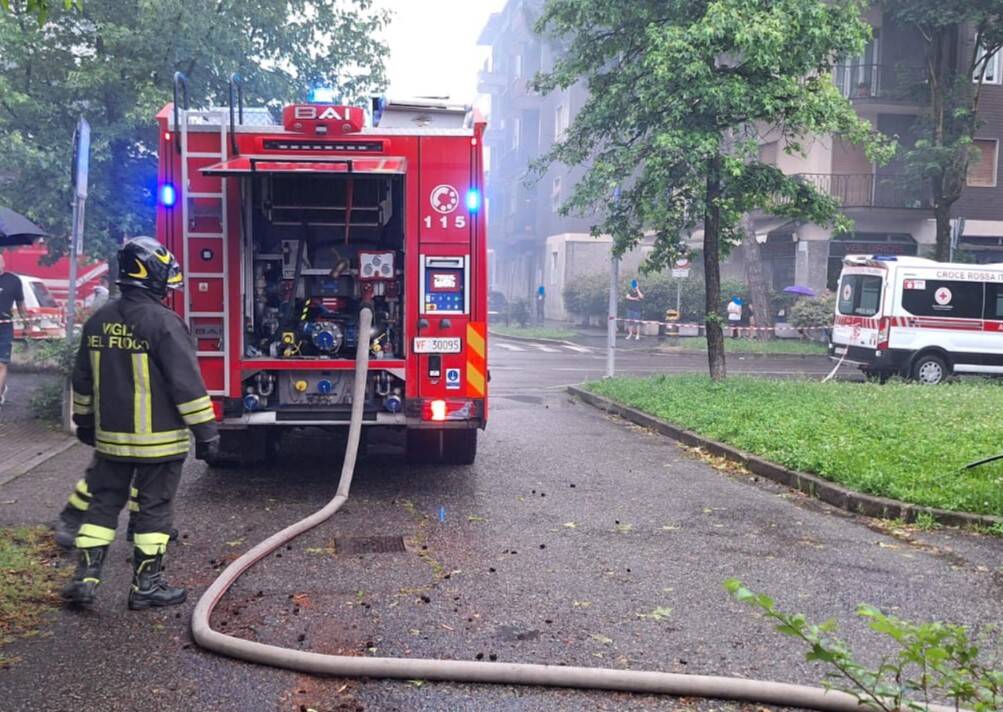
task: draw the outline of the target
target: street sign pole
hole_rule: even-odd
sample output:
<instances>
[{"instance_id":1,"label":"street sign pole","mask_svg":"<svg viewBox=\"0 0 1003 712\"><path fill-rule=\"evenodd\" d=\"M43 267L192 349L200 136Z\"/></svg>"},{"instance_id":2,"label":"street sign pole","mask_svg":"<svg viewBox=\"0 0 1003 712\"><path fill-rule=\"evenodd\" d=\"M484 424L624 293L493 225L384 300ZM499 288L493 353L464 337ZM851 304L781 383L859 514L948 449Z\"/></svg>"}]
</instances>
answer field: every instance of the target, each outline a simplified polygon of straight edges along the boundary
<instances>
[{"instance_id":1,"label":"street sign pole","mask_svg":"<svg viewBox=\"0 0 1003 712\"><path fill-rule=\"evenodd\" d=\"M76 316L77 276L77 260L83 249L83 236L86 200L88 191L88 173L89 163L90 129L88 122L81 116L74 137L73 164L73 220L69 251L68 299L67 306L67 338L73 338Z\"/></svg>"},{"instance_id":2,"label":"street sign pole","mask_svg":"<svg viewBox=\"0 0 1003 712\"><path fill-rule=\"evenodd\" d=\"M607 356L605 378L613 378L615 374L616 325L619 258L613 253L611 260L607 329Z\"/></svg>"}]
</instances>

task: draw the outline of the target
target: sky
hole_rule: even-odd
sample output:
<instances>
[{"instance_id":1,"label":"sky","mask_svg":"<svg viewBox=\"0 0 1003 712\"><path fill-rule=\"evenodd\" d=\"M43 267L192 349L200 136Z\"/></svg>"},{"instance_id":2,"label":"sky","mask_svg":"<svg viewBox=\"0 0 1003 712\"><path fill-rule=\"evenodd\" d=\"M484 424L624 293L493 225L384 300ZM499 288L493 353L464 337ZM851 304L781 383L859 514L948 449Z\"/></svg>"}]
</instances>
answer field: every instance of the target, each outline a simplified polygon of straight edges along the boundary
<instances>
[{"instance_id":1,"label":"sky","mask_svg":"<svg viewBox=\"0 0 1003 712\"><path fill-rule=\"evenodd\" d=\"M391 10L394 14L384 36L390 48L387 70L390 84L387 94L388 98L426 96L447 96L459 103L469 104L477 101L477 73L483 67L489 49L477 46L477 38L492 12L500 11L507 0L377 0L377 5Z\"/></svg>"}]
</instances>

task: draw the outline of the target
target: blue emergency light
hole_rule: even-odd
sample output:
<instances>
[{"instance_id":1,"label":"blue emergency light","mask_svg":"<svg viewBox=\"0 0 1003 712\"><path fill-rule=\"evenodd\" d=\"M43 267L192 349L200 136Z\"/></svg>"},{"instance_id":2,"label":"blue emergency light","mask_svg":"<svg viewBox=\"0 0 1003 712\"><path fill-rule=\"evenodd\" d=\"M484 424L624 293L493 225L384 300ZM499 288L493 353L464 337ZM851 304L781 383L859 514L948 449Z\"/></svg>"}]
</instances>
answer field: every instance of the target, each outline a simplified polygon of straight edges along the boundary
<instances>
[{"instance_id":1,"label":"blue emergency light","mask_svg":"<svg viewBox=\"0 0 1003 712\"><path fill-rule=\"evenodd\" d=\"M307 101L311 103L332 104L337 103L337 95L335 89L328 87L316 87L310 89L307 94Z\"/></svg>"},{"instance_id":2,"label":"blue emergency light","mask_svg":"<svg viewBox=\"0 0 1003 712\"><path fill-rule=\"evenodd\" d=\"M175 187L171 184L167 183L161 186L158 192L158 198L161 205L168 208L172 207L176 204L177 196Z\"/></svg>"},{"instance_id":3,"label":"blue emergency light","mask_svg":"<svg viewBox=\"0 0 1003 712\"><path fill-rule=\"evenodd\" d=\"M473 188L468 190L466 197L466 201L467 207L470 212L478 212L480 205L480 193L477 189Z\"/></svg>"}]
</instances>

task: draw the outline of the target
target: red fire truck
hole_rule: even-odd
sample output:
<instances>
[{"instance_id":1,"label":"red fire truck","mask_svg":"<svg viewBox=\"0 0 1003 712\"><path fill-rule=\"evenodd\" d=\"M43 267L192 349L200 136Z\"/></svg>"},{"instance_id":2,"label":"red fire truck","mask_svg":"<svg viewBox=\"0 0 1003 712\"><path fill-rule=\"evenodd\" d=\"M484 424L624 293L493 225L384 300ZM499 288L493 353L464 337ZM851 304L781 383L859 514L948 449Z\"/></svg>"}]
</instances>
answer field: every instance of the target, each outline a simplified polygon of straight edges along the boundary
<instances>
[{"instance_id":1,"label":"red fire truck","mask_svg":"<svg viewBox=\"0 0 1003 712\"><path fill-rule=\"evenodd\" d=\"M412 460L468 464L476 457L477 431L485 426L488 414L486 229L482 202L484 121L465 108L434 101L396 103L374 98L371 110L323 102L285 106L278 121L268 109L245 109L238 100L225 109L191 110L176 98L157 115L160 130L157 235L178 257L186 276L185 290L174 297L173 308L187 321L197 341L200 365L221 426L223 457L244 459L273 454L280 435L289 428L348 426L355 351L360 338L371 345L363 424L406 429L407 456ZM359 334L358 317L362 302L374 304L374 324L369 334Z\"/></svg>"}]
</instances>

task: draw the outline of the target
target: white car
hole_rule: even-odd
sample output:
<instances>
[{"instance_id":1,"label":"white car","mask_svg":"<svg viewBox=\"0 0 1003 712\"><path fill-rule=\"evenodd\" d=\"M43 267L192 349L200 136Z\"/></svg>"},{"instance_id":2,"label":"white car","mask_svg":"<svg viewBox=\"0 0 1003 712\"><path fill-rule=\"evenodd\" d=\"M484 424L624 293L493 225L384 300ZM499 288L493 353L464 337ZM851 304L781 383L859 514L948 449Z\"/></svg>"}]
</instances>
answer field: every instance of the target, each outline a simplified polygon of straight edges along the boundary
<instances>
[{"instance_id":1,"label":"white car","mask_svg":"<svg viewBox=\"0 0 1003 712\"><path fill-rule=\"evenodd\" d=\"M15 329L14 338L19 339L38 339L65 338L66 334L64 310L54 299L45 285L40 279L24 275L18 275L22 285L25 309L28 319L28 324L22 324L15 313Z\"/></svg>"}]
</instances>

